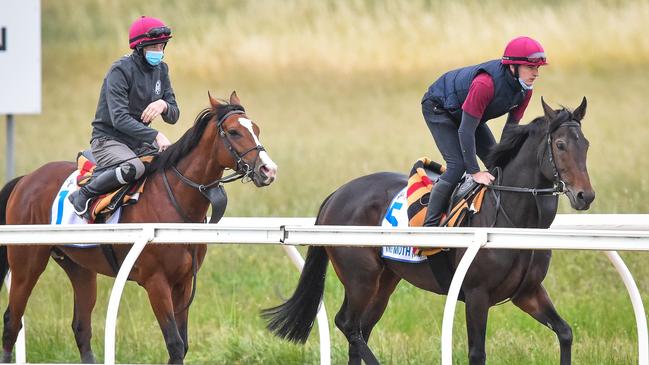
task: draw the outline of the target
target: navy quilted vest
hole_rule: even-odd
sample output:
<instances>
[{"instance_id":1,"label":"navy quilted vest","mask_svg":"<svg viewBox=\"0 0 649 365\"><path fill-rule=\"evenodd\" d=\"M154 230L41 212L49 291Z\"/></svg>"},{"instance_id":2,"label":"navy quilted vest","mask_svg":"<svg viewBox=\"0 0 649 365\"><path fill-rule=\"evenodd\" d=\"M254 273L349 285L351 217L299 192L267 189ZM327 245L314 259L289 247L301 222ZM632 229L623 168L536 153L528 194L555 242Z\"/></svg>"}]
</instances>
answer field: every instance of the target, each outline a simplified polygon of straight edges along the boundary
<instances>
[{"instance_id":1,"label":"navy quilted vest","mask_svg":"<svg viewBox=\"0 0 649 365\"><path fill-rule=\"evenodd\" d=\"M455 122L459 124L461 120L462 112L461 108L467 96L472 81L479 73L486 72L492 77L494 84L494 96L492 100L487 106L481 119L482 122L502 116L520 104L524 99L525 93L520 84L499 60L493 60L480 64L461 68L447 72L432 84L424 96L422 101L430 100L439 107L446 110Z\"/></svg>"}]
</instances>

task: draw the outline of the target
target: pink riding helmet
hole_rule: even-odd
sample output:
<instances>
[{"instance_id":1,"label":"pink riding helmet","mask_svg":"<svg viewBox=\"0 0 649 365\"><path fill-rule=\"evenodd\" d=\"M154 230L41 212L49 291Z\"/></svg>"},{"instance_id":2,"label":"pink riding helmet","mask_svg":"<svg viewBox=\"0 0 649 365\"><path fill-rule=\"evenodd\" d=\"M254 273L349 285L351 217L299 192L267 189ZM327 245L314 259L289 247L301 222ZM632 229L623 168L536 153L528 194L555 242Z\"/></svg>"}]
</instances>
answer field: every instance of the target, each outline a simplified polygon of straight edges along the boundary
<instances>
[{"instance_id":1,"label":"pink riding helmet","mask_svg":"<svg viewBox=\"0 0 649 365\"><path fill-rule=\"evenodd\" d=\"M166 43L171 37L171 29L166 26L162 21L156 18L144 16L142 16L133 22L129 30L129 44L131 49L134 49L139 46L145 46L160 43Z\"/></svg>"},{"instance_id":2,"label":"pink riding helmet","mask_svg":"<svg viewBox=\"0 0 649 365\"><path fill-rule=\"evenodd\" d=\"M539 42L529 37L523 36L512 39L506 46L501 62L506 65L511 64L525 65L538 66L547 65L546 55L542 46Z\"/></svg>"}]
</instances>

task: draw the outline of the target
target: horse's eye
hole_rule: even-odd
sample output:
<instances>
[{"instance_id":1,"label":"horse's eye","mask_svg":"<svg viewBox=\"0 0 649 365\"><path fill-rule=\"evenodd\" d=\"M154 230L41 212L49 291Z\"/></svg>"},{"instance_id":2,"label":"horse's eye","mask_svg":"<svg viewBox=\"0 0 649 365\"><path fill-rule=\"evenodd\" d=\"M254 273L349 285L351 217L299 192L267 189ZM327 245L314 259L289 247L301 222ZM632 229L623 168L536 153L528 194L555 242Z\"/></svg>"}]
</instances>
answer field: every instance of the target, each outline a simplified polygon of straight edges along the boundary
<instances>
[{"instance_id":1,"label":"horse's eye","mask_svg":"<svg viewBox=\"0 0 649 365\"><path fill-rule=\"evenodd\" d=\"M235 137L239 137L240 135L238 131L234 130L228 130L227 132L229 136Z\"/></svg>"},{"instance_id":2,"label":"horse's eye","mask_svg":"<svg viewBox=\"0 0 649 365\"><path fill-rule=\"evenodd\" d=\"M563 141L557 141L556 145L559 150L561 151L565 151L566 149L566 143Z\"/></svg>"}]
</instances>

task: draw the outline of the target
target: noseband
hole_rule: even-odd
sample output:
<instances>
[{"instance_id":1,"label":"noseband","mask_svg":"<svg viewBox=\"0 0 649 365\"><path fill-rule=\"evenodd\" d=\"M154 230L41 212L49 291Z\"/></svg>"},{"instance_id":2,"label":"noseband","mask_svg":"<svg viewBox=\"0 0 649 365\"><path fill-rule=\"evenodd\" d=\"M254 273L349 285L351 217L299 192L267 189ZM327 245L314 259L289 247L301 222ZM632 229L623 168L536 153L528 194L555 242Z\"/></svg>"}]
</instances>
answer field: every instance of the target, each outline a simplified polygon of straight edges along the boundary
<instances>
[{"instance_id":1,"label":"noseband","mask_svg":"<svg viewBox=\"0 0 649 365\"><path fill-rule=\"evenodd\" d=\"M529 193L535 196L538 195L558 195L565 194L566 186L565 182L560 177L552 151L552 133L562 126L573 127L581 127L581 125L578 121L570 120L561 124L552 130L548 130L546 139L547 141L548 159L553 171L553 188L531 188L507 186L496 184L489 185L486 187L493 190L524 193ZM498 176L500 176L500 166L495 169Z\"/></svg>"},{"instance_id":2,"label":"noseband","mask_svg":"<svg viewBox=\"0 0 649 365\"><path fill-rule=\"evenodd\" d=\"M553 174L553 188L535 188L517 187L500 185L500 180L502 176L500 167L497 167L494 172L498 179L498 184L487 185L487 189L491 189L496 203L496 218L492 226L496 223L498 212L502 212L504 216L512 227L516 226L502 207L500 200L500 195L494 191L503 191L519 193L528 193L533 195L535 200L538 216L538 220L537 227L540 227L542 219L542 212L538 200L538 195L547 196L555 196L565 194L566 190L566 183L561 179L552 150L552 134L559 128L564 126L571 127L582 127L578 121L572 119L560 124L555 128L551 130L548 128L546 140L547 142L546 146L548 151L548 159L552 168Z\"/></svg>"},{"instance_id":3,"label":"noseband","mask_svg":"<svg viewBox=\"0 0 649 365\"><path fill-rule=\"evenodd\" d=\"M207 184L201 184L197 183L183 175L175 166L170 167L182 182L198 190L212 205L212 218L210 223L216 223L223 215L227 201L227 197L223 188L223 184L235 181L240 179L245 182L252 180L250 175L254 174L254 167L243 159L249 153L256 150L260 152L266 150L260 143L240 154L233 146L226 132L223 127L224 122L233 115L244 115L246 111L240 110L232 110L221 117L216 123L219 135L223 138L224 144L235 161L236 165L235 172L227 176L215 180ZM166 175L166 170L162 174L164 184L171 201L176 210L186 223L190 220L176 200L172 191Z\"/></svg>"}]
</instances>

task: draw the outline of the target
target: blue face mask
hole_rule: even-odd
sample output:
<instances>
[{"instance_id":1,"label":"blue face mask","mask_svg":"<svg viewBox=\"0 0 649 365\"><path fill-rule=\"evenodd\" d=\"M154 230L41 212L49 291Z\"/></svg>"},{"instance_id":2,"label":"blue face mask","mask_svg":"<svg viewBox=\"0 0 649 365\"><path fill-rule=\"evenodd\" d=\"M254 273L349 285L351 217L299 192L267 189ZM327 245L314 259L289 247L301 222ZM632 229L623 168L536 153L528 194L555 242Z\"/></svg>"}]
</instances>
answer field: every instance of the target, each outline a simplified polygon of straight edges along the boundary
<instances>
[{"instance_id":1,"label":"blue face mask","mask_svg":"<svg viewBox=\"0 0 649 365\"><path fill-rule=\"evenodd\" d=\"M533 89L533 85L527 85L523 80L519 78L519 82L525 91L526 90L531 90Z\"/></svg>"},{"instance_id":2,"label":"blue face mask","mask_svg":"<svg viewBox=\"0 0 649 365\"><path fill-rule=\"evenodd\" d=\"M156 66L161 63L162 60L164 56L164 52L162 51L146 51L145 58L148 63L152 66Z\"/></svg>"}]
</instances>

